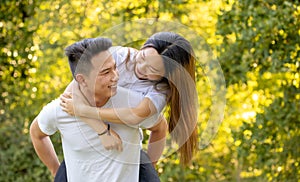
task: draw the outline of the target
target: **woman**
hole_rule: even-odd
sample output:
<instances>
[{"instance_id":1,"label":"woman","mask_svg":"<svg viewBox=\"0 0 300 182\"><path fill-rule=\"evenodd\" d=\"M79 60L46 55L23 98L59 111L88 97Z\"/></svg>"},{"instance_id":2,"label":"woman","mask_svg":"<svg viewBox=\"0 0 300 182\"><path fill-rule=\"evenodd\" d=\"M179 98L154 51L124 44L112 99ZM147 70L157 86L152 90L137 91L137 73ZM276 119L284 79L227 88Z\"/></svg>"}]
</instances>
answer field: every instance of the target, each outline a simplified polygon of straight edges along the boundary
<instances>
[{"instance_id":1,"label":"woman","mask_svg":"<svg viewBox=\"0 0 300 182\"><path fill-rule=\"evenodd\" d=\"M179 145L180 159L182 164L187 165L191 160L198 146L197 127L197 96L195 86L195 66L194 53L189 42L181 36L177 34L169 32L160 32L151 36L137 53L133 59L130 58L130 50L125 64L134 66L130 69L126 71L132 71L139 80L144 80L149 82L155 82L155 87L158 93L165 93L167 96L168 126L172 139ZM138 124L145 118L151 116L156 113L160 112L160 108L154 99L146 98L135 108L94 108L82 102L73 103L66 93L62 99L65 104L62 105L65 111L74 115L74 108L76 111L76 115L97 119L105 120L116 123ZM121 73L120 80L118 85L122 87Z\"/></svg>"}]
</instances>

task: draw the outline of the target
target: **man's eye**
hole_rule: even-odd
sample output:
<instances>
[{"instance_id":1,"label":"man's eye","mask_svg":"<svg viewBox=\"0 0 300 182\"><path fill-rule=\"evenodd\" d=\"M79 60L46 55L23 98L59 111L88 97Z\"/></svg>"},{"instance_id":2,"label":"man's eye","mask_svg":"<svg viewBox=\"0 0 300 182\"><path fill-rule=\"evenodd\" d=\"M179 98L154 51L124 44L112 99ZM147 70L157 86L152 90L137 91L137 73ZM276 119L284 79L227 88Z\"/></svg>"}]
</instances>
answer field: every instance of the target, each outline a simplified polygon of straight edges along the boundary
<instances>
[{"instance_id":1,"label":"man's eye","mask_svg":"<svg viewBox=\"0 0 300 182\"><path fill-rule=\"evenodd\" d=\"M105 75L109 73L109 71L104 71L106 72L101 72L100 75Z\"/></svg>"}]
</instances>

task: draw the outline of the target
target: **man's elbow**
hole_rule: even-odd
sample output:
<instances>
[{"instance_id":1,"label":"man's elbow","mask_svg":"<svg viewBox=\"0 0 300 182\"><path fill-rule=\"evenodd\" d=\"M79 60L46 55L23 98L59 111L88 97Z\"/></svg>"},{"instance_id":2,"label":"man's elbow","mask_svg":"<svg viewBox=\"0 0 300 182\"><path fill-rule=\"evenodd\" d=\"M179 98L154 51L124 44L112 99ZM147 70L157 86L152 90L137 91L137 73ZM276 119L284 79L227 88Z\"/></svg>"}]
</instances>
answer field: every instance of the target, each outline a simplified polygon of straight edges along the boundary
<instances>
[{"instance_id":1,"label":"man's elbow","mask_svg":"<svg viewBox=\"0 0 300 182\"><path fill-rule=\"evenodd\" d=\"M36 133L35 134L35 129L36 125L35 127L36 123L36 119L35 121L34 119L30 126L29 131L30 137L32 138Z\"/></svg>"}]
</instances>

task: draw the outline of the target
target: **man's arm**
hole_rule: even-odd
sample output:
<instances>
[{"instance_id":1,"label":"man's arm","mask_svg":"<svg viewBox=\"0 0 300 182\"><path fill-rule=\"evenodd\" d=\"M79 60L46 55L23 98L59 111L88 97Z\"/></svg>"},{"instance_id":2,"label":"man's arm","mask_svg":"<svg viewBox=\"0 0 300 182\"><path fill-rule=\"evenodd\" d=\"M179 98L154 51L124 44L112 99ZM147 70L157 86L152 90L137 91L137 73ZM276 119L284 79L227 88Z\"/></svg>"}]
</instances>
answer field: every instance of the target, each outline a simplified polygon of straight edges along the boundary
<instances>
[{"instance_id":1,"label":"man's arm","mask_svg":"<svg viewBox=\"0 0 300 182\"><path fill-rule=\"evenodd\" d=\"M54 176L55 176L60 164L52 143L49 136L43 133L39 128L37 118L35 118L30 127L30 136L34 147L36 152L40 159L47 167L50 171L53 177Z\"/></svg>"},{"instance_id":2,"label":"man's arm","mask_svg":"<svg viewBox=\"0 0 300 182\"><path fill-rule=\"evenodd\" d=\"M160 120L157 125L153 126L154 127L147 129L151 131L151 132L148 143L148 150L147 152L150 159L154 167L156 164L163 152L164 146L165 148L166 138L166 134L168 129L168 125L166 119L162 116L159 117Z\"/></svg>"}]
</instances>

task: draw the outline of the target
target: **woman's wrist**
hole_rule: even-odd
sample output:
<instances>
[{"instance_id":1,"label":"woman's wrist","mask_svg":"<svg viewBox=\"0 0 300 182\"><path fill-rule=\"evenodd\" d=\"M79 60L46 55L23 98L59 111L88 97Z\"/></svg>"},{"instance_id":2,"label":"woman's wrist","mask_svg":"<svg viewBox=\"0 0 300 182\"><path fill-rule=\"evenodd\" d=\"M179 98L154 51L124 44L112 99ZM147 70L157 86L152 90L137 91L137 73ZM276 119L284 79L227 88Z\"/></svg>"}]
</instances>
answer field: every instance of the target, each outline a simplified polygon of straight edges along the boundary
<instances>
[{"instance_id":1,"label":"woman's wrist","mask_svg":"<svg viewBox=\"0 0 300 182\"><path fill-rule=\"evenodd\" d=\"M99 108L86 105L84 107L83 105L80 111L80 116L83 117L91 118L99 120L101 120L101 118L99 114Z\"/></svg>"},{"instance_id":2,"label":"woman's wrist","mask_svg":"<svg viewBox=\"0 0 300 182\"><path fill-rule=\"evenodd\" d=\"M92 107L87 105L83 105L79 107L81 107L79 110L79 115L82 117L87 117L91 114L90 113Z\"/></svg>"},{"instance_id":3,"label":"woman's wrist","mask_svg":"<svg viewBox=\"0 0 300 182\"><path fill-rule=\"evenodd\" d=\"M97 115L99 120L102 120L101 113L101 108L96 108Z\"/></svg>"},{"instance_id":4,"label":"woman's wrist","mask_svg":"<svg viewBox=\"0 0 300 182\"><path fill-rule=\"evenodd\" d=\"M101 136L105 134L110 135L111 135L110 130L110 124L107 124L107 128L102 132L97 134L99 135L97 136Z\"/></svg>"}]
</instances>

